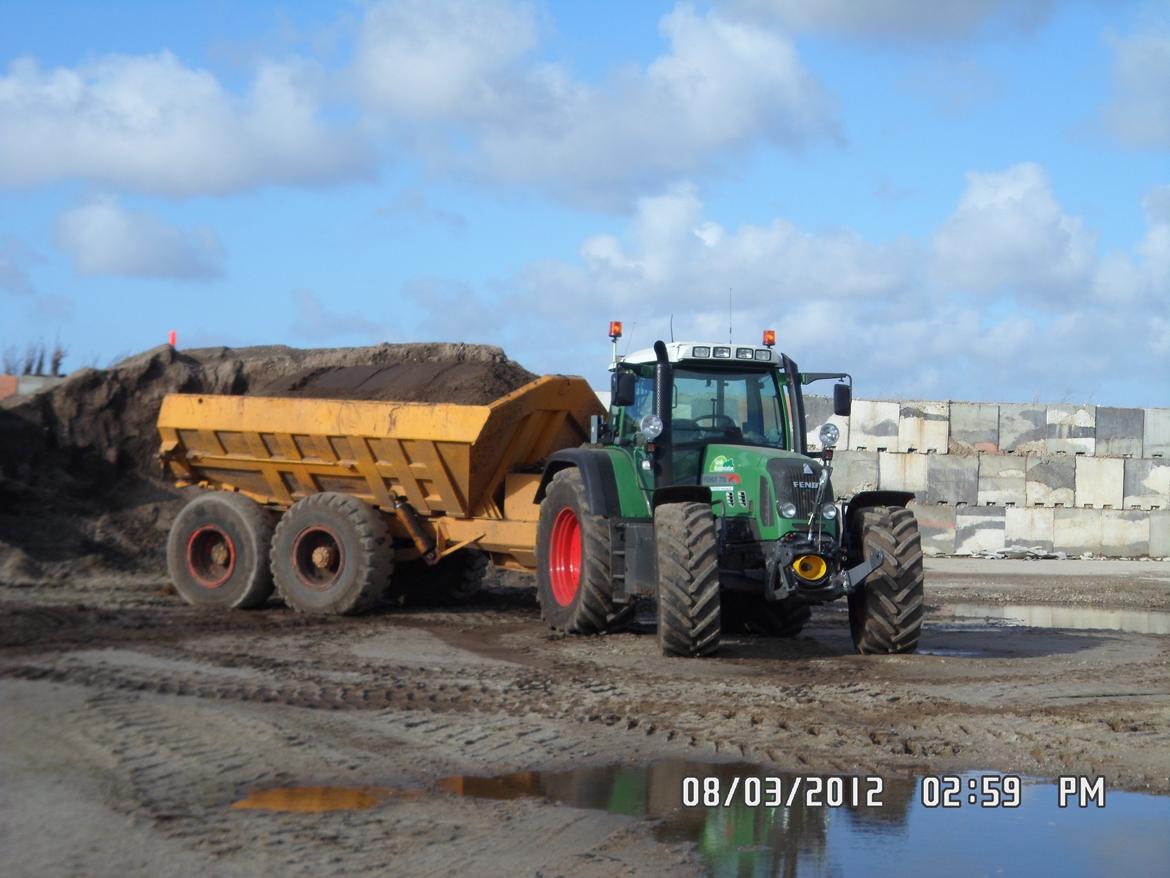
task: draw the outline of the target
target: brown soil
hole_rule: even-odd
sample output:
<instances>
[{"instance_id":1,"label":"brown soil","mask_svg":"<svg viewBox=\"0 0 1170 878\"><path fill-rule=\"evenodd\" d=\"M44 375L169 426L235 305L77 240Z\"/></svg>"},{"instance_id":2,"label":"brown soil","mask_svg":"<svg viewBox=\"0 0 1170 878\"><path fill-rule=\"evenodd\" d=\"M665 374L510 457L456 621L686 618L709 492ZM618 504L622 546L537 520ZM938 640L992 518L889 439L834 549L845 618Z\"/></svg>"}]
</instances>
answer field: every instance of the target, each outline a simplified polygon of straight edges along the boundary
<instances>
[{"instance_id":1,"label":"brown soil","mask_svg":"<svg viewBox=\"0 0 1170 878\"><path fill-rule=\"evenodd\" d=\"M1058 599L1104 607L1140 607L1144 594L1161 606L1170 580L1170 564L1151 564L1142 583L1122 563L1069 561L1064 574L1020 573L997 561L927 562L929 614L918 656L854 656L842 606L821 607L798 639L729 637L715 660L663 659L649 624L637 632L590 638L553 636L540 621L531 586L522 578L500 578L471 606L443 611L389 608L355 619L305 617L275 604L259 611L203 612L184 605L158 578L76 578L22 588L0 585L0 837L8 838L6 874L265 875L333 874L480 875L690 876L705 870L693 847L661 842L649 822L527 798L499 802L453 797L436 788L442 777L679 760L711 774L711 762L750 762L797 774L911 776L968 770L1104 777L1108 788L1165 792L1170 754L1170 638L1117 632L1028 629L954 620L947 608L954 594L967 601ZM306 815L231 808L257 791L290 786L403 790L365 809ZM679 805L680 789L672 784L662 806Z\"/></svg>"},{"instance_id":2,"label":"brown soil","mask_svg":"<svg viewBox=\"0 0 1170 878\"><path fill-rule=\"evenodd\" d=\"M155 424L163 396L172 392L293 396L486 404L536 378L494 346L437 343L307 350L279 346L175 350L165 345L146 351L105 370L83 369L48 391L26 398L0 402L0 581L20 581L98 571L159 570L167 528L181 503L181 496L161 474L157 460L158 439Z\"/></svg>"}]
</instances>

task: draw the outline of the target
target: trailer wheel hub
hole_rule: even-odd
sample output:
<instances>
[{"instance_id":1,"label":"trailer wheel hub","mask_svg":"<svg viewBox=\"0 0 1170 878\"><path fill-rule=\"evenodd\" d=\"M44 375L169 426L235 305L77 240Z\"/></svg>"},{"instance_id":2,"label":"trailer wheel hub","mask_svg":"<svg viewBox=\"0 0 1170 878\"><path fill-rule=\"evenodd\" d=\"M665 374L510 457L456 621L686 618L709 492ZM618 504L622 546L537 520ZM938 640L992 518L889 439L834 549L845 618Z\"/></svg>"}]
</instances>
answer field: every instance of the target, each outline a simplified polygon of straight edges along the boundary
<instances>
[{"instance_id":1,"label":"trailer wheel hub","mask_svg":"<svg viewBox=\"0 0 1170 878\"><path fill-rule=\"evenodd\" d=\"M323 591L335 585L340 578L344 567L344 553L337 537L332 531L324 527L317 526L305 529L297 537L292 546L292 565L297 576L305 586L315 590Z\"/></svg>"},{"instance_id":2,"label":"trailer wheel hub","mask_svg":"<svg viewBox=\"0 0 1170 878\"><path fill-rule=\"evenodd\" d=\"M572 508L566 506L559 511L553 523L550 540L549 557L549 571L550 583L554 599L562 606L569 606L576 596L579 588L582 564L581 528L576 513Z\"/></svg>"},{"instance_id":3,"label":"trailer wheel hub","mask_svg":"<svg viewBox=\"0 0 1170 878\"><path fill-rule=\"evenodd\" d=\"M203 588L214 589L223 585L231 576L234 569L235 555L234 546L230 537L217 527L208 525L198 528L188 539L186 558L189 572Z\"/></svg>"}]
</instances>

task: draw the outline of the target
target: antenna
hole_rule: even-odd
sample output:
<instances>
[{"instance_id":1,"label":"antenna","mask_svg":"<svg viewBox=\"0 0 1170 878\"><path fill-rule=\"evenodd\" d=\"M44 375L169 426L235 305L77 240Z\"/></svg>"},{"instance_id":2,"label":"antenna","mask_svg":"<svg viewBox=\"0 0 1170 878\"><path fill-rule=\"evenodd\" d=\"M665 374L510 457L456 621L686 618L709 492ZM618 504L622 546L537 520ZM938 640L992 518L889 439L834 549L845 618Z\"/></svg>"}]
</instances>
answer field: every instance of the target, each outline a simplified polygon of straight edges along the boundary
<instances>
[{"instance_id":1,"label":"antenna","mask_svg":"<svg viewBox=\"0 0 1170 878\"><path fill-rule=\"evenodd\" d=\"M733 318L732 301L732 289L729 285L728 295L729 307L729 344L733 343L733 335L732 322Z\"/></svg>"},{"instance_id":2,"label":"antenna","mask_svg":"<svg viewBox=\"0 0 1170 878\"><path fill-rule=\"evenodd\" d=\"M673 315L671 312L670 317L670 334L671 342L674 342L673 325Z\"/></svg>"}]
</instances>

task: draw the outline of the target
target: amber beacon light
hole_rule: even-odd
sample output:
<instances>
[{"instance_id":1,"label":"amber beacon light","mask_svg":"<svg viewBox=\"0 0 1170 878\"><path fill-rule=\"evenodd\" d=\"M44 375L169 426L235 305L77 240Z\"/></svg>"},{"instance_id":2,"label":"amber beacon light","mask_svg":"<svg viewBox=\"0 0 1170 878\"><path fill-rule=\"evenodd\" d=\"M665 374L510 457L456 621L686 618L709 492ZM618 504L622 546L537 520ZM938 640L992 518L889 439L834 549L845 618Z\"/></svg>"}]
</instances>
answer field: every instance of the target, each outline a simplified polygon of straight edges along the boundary
<instances>
[{"instance_id":1,"label":"amber beacon light","mask_svg":"<svg viewBox=\"0 0 1170 878\"><path fill-rule=\"evenodd\" d=\"M763 346L772 347L776 344L776 332L772 329L767 329L763 331Z\"/></svg>"},{"instance_id":2,"label":"amber beacon light","mask_svg":"<svg viewBox=\"0 0 1170 878\"><path fill-rule=\"evenodd\" d=\"M615 340L622 337L622 321L609 321L609 337Z\"/></svg>"}]
</instances>

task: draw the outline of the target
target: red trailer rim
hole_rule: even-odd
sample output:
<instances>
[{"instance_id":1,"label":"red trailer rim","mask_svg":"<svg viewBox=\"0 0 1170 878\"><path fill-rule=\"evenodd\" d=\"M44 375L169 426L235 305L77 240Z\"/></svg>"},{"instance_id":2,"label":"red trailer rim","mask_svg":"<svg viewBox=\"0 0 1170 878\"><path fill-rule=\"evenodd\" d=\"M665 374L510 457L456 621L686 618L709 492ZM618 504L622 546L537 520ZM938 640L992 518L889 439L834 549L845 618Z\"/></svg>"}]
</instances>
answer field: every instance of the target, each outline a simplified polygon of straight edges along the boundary
<instances>
[{"instance_id":1,"label":"red trailer rim","mask_svg":"<svg viewBox=\"0 0 1170 878\"><path fill-rule=\"evenodd\" d=\"M565 506L558 513L553 523L550 541L549 562L549 576L554 599L562 606L569 606L575 598L579 589L582 563L581 531L578 519L573 509Z\"/></svg>"},{"instance_id":2,"label":"red trailer rim","mask_svg":"<svg viewBox=\"0 0 1170 878\"><path fill-rule=\"evenodd\" d=\"M298 578L308 588L318 591L328 590L340 580L345 566L345 553L340 540L332 530L323 526L311 526L301 531L294 541L291 550L292 566Z\"/></svg>"},{"instance_id":3,"label":"red trailer rim","mask_svg":"<svg viewBox=\"0 0 1170 878\"><path fill-rule=\"evenodd\" d=\"M217 527L206 524L194 531L189 538L186 551L186 559L189 572L199 585L208 589L218 588L228 581L234 571L236 556L234 544L229 535Z\"/></svg>"}]
</instances>

